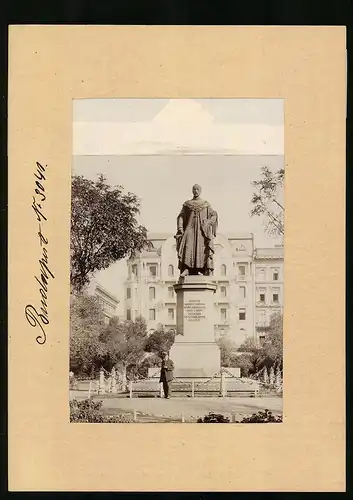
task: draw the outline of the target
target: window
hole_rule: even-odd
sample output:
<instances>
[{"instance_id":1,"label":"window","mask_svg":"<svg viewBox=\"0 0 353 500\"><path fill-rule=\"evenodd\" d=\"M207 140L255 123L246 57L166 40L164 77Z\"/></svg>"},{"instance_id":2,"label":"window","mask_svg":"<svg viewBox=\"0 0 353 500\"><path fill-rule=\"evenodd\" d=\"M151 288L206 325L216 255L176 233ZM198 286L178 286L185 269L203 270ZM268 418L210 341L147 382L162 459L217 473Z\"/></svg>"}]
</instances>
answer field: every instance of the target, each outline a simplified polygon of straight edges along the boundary
<instances>
[{"instance_id":1,"label":"window","mask_svg":"<svg viewBox=\"0 0 353 500\"><path fill-rule=\"evenodd\" d=\"M243 338L243 340L245 340L247 336L246 331L244 328L240 328L240 333Z\"/></svg>"},{"instance_id":2,"label":"window","mask_svg":"<svg viewBox=\"0 0 353 500\"><path fill-rule=\"evenodd\" d=\"M273 279L274 281L278 281L279 279L279 274L278 270L274 270L273 273Z\"/></svg>"},{"instance_id":3,"label":"window","mask_svg":"<svg viewBox=\"0 0 353 500\"><path fill-rule=\"evenodd\" d=\"M223 263L220 267L220 272L221 276L226 276L226 271L227 271L225 263L224 265Z\"/></svg>"},{"instance_id":4,"label":"window","mask_svg":"<svg viewBox=\"0 0 353 500\"><path fill-rule=\"evenodd\" d=\"M157 275L157 266L155 265L150 265L148 266L149 270L149 276L152 277L156 277Z\"/></svg>"},{"instance_id":5,"label":"window","mask_svg":"<svg viewBox=\"0 0 353 500\"><path fill-rule=\"evenodd\" d=\"M278 303L279 301L279 295L278 293L274 293L273 296L273 301L274 303Z\"/></svg>"},{"instance_id":6,"label":"window","mask_svg":"<svg viewBox=\"0 0 353 500\"><path fill-rule=\"evenodd\" d=\"M262 310L258 311L258 319L259 323L264 324L266 323L266 312L265 310Z\"/></svg>"},{"instance_id":7,"label":"window","mask_svg":"<svg viewBox=\"0 0 353 500\"><path fill-rule=\"evenodd\" d=\"M149 320L153 320L153 322L156 318L156 314L155 309L149 309Z\"/></svg>"},{"instance_id":8,"label":"window","mask_svg":"<svg viewBox=\"0 0 353 500\"><path fill-rule=\"evenodd\" d=\"M220 331L220 336L224 336L225 335L225 331L226 330L222 329Z\"/></svg>"},{"instance_id":9,"label":"window","mask_svg":"<svg viewBox=\"0 0 353 500\"><path fill-rule=\"evenodd\" d=\"M265 336L259 336L259 342L261 346L264 344L265 340Z\"/></svg>"},{"instance_id":10,"label":"window","mask_svg":"<svg viewBox=\"0 0 353 500\"><path fill-rule=\"evenodd\" d=\"M244 309L240 309L239 312L239 320L244 321L242 320L246 320L246 310Z\"/></svg>"},{"instance_id":11,"label":"window","mask_svg":"<svg viewBox=\"0 0 353 500\"><path fill-rule=\"evenodd\" d=\"M131 319L131 311L132 310L128 309L126 311L126 319L130 321Z\"/></svg>"},{"instance_id":12,"label":"window","mask_svg":"<svg viewBox=\"0 0 353 500\"><path fill-rule=\"evenodd\" d=\"M168 286L168 297L170 298L174 298L174 289L171 285L169 288Z\"/></svg>"},{"instance_id":13,"label":"window","mask_svg":"<svg viewBox=\"0 0 353 500\"><path fill-rule=\"evenodd\" d=\"M222 321L226 321L227 317L227 309L225 308L221 308L221 319Z\"/></svg>"},{"instance_id":14,"label":"window","mask_svg":"<svg viewBox=\"0 0 353 500\"><path fill-rule=\"evenodd\" d=\"M168 319L173 321L174 319L174 310L173 308L169 308L168 311Z\"/></svg>"},{"instance_id":15,"label":"window","mask_svg":"<svg viewBox=\"0 0 353 500\"><path fill-rule=\"evenodd\" d=\"M239 289L240 295L240 299L245 299L246 297L246 287L244 286L240 286Z\"/></svg>"},{"instance_id":16,"label":"window","mask_svg":"<svg viewBox=\"0 0 353 500\"><path fill-rule=\"evenodd\" d=\"M150 300L154 300L155 298L155 287L149 287L149 298Z\"/></svg>"},{"instance_id":17,"label":"window","mask_svg":"<svg viewBox=\"0 0 353 500\"><path fill-rule=\"evenodd\" d=\"M239 277L244 278L246 274L246 265L244 264L239 264L238 267L238 271Z\"/></svg>"},{"instance_id":18,"label":"window","mask_svg":"<svg viewBox=\"0 0 353 500\"><path fill-rule=\"evenodd\" d=\"M133 264L131 269L133 277L137 277L138 272L137 269L137 265L135 264L134 266Z\"/></svg>"},{"instance_id":19,"label":"window","mask_svg":"<svg viewBox=\"0 0 353 500\"><path fill-rule=\"evenodd\" d=\"M173 265L169 265L168 268L168 276L174 276L174 267Z\"/></svg>"},{"instance_id":20,"label":"window","mask_svg":"<svg viewBox=\"0 0 353 500\"><path fill-rule=\"evenodd\" d=\"M265 293L260 293L259 298L260 296L260 302L266 303L265 302Z\"/></svg>"},{"instance_id":21,"label":"window","mask_svg":"<svg viewBox=\"0 0 353 500\"><path fill-rule=\"evenodd\" d=\"M127 288L127 299L130 299L131 297L131 288Z\"/></svg>"},{"instance_id":22,"label":"window","mask_svg":"<svg viewBox=\"0 0 353 500\"><path fill-rule=\"evenodd\" d=\"M222 297L226 297L227 295L227 290L226 286L221 286L220 289L221 295Z\"/></svg>"},{"instance_id":23,"label":"window","mask_svg":"<svg viewBox=\"0 0 353 500\"><path fill-rule=\"evenodd\" d=\"M265 271L264 269L260 269L258 272L258 277L259 281L265 281Z\"/></svg>"}]
</instances>

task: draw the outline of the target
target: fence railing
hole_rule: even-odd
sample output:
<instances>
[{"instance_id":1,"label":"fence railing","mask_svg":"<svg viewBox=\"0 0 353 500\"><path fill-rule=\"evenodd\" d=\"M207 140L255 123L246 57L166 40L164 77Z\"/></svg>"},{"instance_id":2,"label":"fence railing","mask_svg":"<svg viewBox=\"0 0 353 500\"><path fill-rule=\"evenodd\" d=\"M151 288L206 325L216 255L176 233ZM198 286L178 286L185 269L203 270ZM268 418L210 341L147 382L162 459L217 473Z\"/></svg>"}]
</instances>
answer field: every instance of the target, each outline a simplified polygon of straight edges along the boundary
<instances>
[{"instance_id":1,"label":"fence railing","mask_svg":"<svg viewBox=\"0 0 353 500\"><path fill-rule=\"evenodd\" d=\"M172 392L186 395L192 398L197 397L197 395L216 395L222 397L242 393L258 396L261 386L265 384L256 378L242 378L235 375L225 368L223 368L210 378L204 381L173 379L172 384ZM153 376L148 378L128 381L118 377L114 367L110 373L102 367L98 380L89 380L88 395L90 399L93 395L118 394L127 394L129 398L143 394L159 393L159 397L163 397L163 386L159 382L159 372L155 373ZM70 383L70 388L75 389L75 385Z\"/></svg>"}]
</instances>

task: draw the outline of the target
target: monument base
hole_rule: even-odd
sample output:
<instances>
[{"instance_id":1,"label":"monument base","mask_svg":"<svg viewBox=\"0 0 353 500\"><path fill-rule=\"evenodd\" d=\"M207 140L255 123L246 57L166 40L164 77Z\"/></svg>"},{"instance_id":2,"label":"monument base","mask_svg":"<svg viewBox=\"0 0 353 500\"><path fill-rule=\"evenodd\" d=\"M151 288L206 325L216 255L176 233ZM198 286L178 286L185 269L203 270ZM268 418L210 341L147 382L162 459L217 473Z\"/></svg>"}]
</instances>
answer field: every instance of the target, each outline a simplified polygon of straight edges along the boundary
<instances>
[{"instance_id":1,"label":"monument base","mask_svg":"<svg viewBox=\"0 0 353 500\"><path fill-rule=\"evenodd\" d=\"M220 350L216 343L188 342L181 342L179 341L172 346L170 353L170 357L173 362L175 367L174 372L174 377L179 378L210 378L217 374L220 370Z\"/></svg>"},{"instance_id":2,"label":"monument base","mask_svg":"<svg viewBox=\"0 0 353 500\"><path fill-rule=\"evenodd\" d=\"M211 378L220 372L221 364L220 347L215 343L214 331L215 317L213 297L217 287L208 276L199 275L182 277L174 287L177 295L177 313L176 317L177 334L170 352L170 357L174 364L174 376L178 378L193 379Z\"/></svg>"}]
</instances>

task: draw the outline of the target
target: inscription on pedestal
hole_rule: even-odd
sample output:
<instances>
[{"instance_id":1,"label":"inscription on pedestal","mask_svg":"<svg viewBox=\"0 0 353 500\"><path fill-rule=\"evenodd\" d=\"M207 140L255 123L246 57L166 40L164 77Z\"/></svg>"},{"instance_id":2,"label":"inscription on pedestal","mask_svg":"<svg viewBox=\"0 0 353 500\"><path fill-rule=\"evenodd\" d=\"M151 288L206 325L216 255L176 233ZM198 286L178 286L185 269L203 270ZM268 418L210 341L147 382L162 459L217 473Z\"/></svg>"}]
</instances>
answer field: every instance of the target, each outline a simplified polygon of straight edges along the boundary
<instances>
[{"instance_id":1,"label":"inscription on pedestal","mask_svg":"<svg viewBox=\"0 0 353 500\"><path fill-rule=\"evenodd\" d=\"M189 300L188 302L184 303L184 318L188 321L201 321L201 320L206 318L204 312L206 308L206 304L200 300L195 299L193 300Z\"/></svg>"}]
</instances>

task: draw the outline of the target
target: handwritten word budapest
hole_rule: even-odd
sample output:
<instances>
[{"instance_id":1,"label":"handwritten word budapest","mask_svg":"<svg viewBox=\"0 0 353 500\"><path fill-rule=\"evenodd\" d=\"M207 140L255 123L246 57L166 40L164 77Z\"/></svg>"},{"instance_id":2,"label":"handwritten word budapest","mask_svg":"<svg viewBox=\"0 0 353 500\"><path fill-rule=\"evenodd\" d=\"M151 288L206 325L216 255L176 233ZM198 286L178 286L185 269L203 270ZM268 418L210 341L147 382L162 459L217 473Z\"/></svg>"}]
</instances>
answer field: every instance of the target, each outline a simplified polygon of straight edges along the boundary
<instances>
[{"instance_id":1,"label":"handwritten word budapest","mask_svg":"<svg viewBox=\"0 0 353 500\"><path fill-rule=\"evenodd\" d=\"M54 279L54 275L50 269L49 264L49 257L48 248L49 242L43 231L47 218L45 214L45 204L47 197L45 186L46 176L46 168L38 162L35 163L37 168L34 174L35 179L34 192L31 208L33 209L38 225L38 235L40 250L40 256L38 261L39 267L38 272L34 277L38 285L38 298L36 306L32 304L27 304L25 308L25 316L29 324L34 328L40 329L36 338L37 343L43 345L46 341L46 334L45 327L49 324L48 301L48 286L50 279Z\"/></svg>"},{"instance_id":2,"label":"handwritten word budapest","mask_svg":"<svg viewBox=\"0 0 353 500\"><path fill-rule=\"evenodd\" d=\"M185 318L189 321L200 321L200 320L205 318L204 311L206 307L205 303L204 303L199 300L189 300L191 301L185 303L184 306L184 314Z\"/></svg>"}]
</instances>

